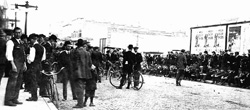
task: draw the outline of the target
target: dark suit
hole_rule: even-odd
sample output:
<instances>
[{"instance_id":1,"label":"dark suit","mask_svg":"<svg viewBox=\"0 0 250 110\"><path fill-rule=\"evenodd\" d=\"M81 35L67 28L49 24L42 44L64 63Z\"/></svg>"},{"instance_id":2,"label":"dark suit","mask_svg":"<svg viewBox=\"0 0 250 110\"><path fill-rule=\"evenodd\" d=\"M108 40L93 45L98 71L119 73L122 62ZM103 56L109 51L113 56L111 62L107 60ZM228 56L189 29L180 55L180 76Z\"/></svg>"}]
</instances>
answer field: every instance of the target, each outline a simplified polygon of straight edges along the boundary
<instances>
[{"instance_id":1,"label":"dark suit","mask_svg":"<svg viewBox=\"0 0 250 110\"><path fill-rule=\"evenodd\" d=\"M67 86L69 80L71 88L73 99L74 99L78 98L76 97L75 86L72 74L73 74L72 69L71 57L70 53L72 52L65 50L64 50L60 53L59 58L59 63L61 67L66 67L62 70L63 78L62 80L63 84L63 96L66 101L67 97Z\"/></svg>"},{"instance_id":2,"label":"dark suit","mask_svg":"<svg viewBox=\"0 0 250 110\"><path fill-rule=\"evenodd\" d=\"M1 49L0 56L0 83L1 85L1 80L5 71L6 63L7 60L5 55L6 53L6 40L2 37L0 37L0 51Z\"/></svg>"},{"instance_id":3,"label":"dark suit","mask_svg":"<svg viewBox=\"0 0 250 110\"><path fill-rule=\"evenodd\" d=\"M121 79L119 88L122 88L123 85L125 80L126 80L126 77L128 74L129 80L131 76L131 74L133 71L133 67L135 63L135 54L133 52L129 51L128 51L124 53L123 58L123 70L122 79ZM132 81L128 80L128 84L127 88L129 88L131 83L131 82Z\"/></svg>"}]
</instances>

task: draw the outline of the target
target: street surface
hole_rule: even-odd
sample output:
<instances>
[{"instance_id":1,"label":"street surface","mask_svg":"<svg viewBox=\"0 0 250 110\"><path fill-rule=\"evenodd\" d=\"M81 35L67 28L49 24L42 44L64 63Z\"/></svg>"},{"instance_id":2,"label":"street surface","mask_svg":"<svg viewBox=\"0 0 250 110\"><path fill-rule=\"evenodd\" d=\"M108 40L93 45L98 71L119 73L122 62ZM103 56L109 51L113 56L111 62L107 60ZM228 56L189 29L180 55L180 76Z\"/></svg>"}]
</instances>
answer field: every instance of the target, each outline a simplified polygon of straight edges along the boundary
<instances>
[{"instance_id":1,"label":"street surface","mask_svg":"<svg viewBox=\"0 0 250 110\"><path fill-rule=\"evenodd\" d=\"M250 90L246 89L236 88L211 84L182 80L182 86L175 86L175 79L171 78L160 77L145 75L144 76L145 83L142 88L138 91L131 89L125 89L126 85L122 90L116 89L110 85L109 81L103 78L102 83L98 83L98 88L96 91L96 96L97 96L94 100L95 107L89 107L89 99L87 103L87 107L82 108L82 110L250 110ZM70 110L77 103L74 99L73 101L70 88L68 85L68 101L62 101L60 105L60 110ZM58 86L60 94L60 98L62 98L62 84L59 82Z\"/></svg>"}]
</instances>

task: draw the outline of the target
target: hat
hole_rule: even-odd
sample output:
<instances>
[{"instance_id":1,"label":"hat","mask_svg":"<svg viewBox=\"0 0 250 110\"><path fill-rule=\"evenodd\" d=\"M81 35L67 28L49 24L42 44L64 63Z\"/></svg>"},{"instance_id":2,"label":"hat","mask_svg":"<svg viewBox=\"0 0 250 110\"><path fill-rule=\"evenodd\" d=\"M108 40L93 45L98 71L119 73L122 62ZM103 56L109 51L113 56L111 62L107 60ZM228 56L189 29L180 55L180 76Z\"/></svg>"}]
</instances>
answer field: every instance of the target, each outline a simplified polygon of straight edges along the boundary
<instances>
[{"instance_id":1,"label":"hat","mask_svg":"<svg viewBox=\"0 0 250 110\"><path fill-rule=\"evenodd\" d=\"M58 38L53 34L49 37L49 40L52 40L57 41Z\"/></svg>"},{"instance_id":2,"label":"hat","mask_svg":"<svg viewBox=\"0 0 250 110\"><path fill-rule=\"evenodd\" d=\"M138 49L140 47L134 47L134 49Z\"/></svg>"},{"instance_id":3,"label":"hat","mask_svg":"<svg viewBox=\"0 0 250 110\"><path fill-rule=\"evenodd\" d=\"M0 30L0 37L5 36L6 36L6 34L1 28Z\"/></svg>"},{"instance_id":4,"label":"hat","mask_svg":"<svg viewBox=\"0 0 250 110\"><path fill-rule=\"evenodd\" d=\"M21 39L28 39L28 36L26 34L22 34L21 37Z\"/></svg>"},{"instance_id":5,"label":"hat","mask_svg":"<svg viewBox=\"0 0 250 110\"><path fill-rule=\"evenodd\" d=\"M181 52L185 52L184 48L183 50L182 48Z\"/></svg>"},{"instance_id":6,"label":"hat","mask_svg":"<svg viewBox=\"0 0 250 110\"><path fill-rule=\"evenodd\" d=\"M65 41L64 46L69 45L71 45L71 42L69 41Z\"/></svg>"},{"instance_id":7,"label":"hat","mask_svg":"<svg viewBox=\"0 0 250 110\"><path fill-rule=\"evenodd\" d=\"M29 40L34 39L36 40L37 38L37 34L33 34L35 33L29 35ZM25 38L26 35L27 38L27 35L23 34L22 36L25 36L23 38Z\"/></svg>"},{"instance_id":8,"label":"hat","mask_svg":"<svg viewBox=\"0 0 250 110\"><path fill-rule=\"evenodd\" d=\"M77 43L75 45L79 46L83 46L85 44L90 43L86 40L80 39L78 39Z\"/></svg>"},{"instance_id":9,"label":"hat","mask_svg":"<svg viewBox=\"0 0 250 110\"><path fill-rule=\"evenodd\" d=\"M97 46L93 47L94 50L99 49L99 48L100 47Z\"/></svg>"},{"instance_id":10,"label":"hat","mask_svg":"<svg viewBox=\"0 0 250 110\"><path fill-rule=\"evenodd\" d=\"M133 49L133 45L131 43L129 46L128 44L128 49Z\"/></svg>"},{"instance_id":11,"label":"hat","mask_svg":"<svg viewBox=\"0 0 250 110\"><path fill-rule=\"evenodd\" d=\"M40 34L36 37L40 38L44 38L47 37L43 34Z\"/></svg>"}]
</instances>

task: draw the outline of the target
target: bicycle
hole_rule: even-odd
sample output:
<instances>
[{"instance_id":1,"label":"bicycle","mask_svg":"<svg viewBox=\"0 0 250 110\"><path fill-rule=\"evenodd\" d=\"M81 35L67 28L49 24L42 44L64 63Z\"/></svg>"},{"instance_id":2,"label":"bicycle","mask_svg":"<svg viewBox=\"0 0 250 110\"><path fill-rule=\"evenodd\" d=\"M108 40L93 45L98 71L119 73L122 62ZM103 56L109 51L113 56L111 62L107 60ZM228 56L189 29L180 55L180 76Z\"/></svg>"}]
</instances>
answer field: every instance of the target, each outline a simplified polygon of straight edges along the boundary
<instances>
[{"instance_id":1,"label":"bicycle","mask_svg":"<svg viewBox=\"0 0 250 110\"><path fill-rule=\"evenodd\" d=\"M56 71L57 66L56 68L56 66L57 62L53 62L55 63L52 63L52 70L48 72L46 72L43 70L40 72L43 74L47 76L48 76L49 80L49 84L48 88L47 88L50 101L58 108L59 108L59 95L56 83L56 75L60 73L65 67L61 67L60 70Z\"/></svg>"},{"instance_id":2,"label":"bicycle","mask_svg":"<svg viewBox=\"0 0 250 110\"><path fill-rule=\"evenodd\" d=\"M129 77L126 76L126 79L122 85L123 87L129 79L130 81L131 79L131 85L134 85L134 83L138 83L137 87L134 87L135 90L140 90L142 87L144 83L144 79L142 74L141 71L134 71L130 74L132 75ZM122 69L120 68L117 70L115 70L115 69L111 67L109 70L110 70L109 73L110 71L109 75L110 73L109 80L111 85L117 88L117 86L118 88L120 84L120 80L122 79ZM138 76L135 75L135 72L138 72ZM137 80L134 79L139 79Z\"/></svg>"},{"instance_id":3,"label":"bicycle","mask_svg":"<svg viewBox=\"0 0 250 110\"><path fill-rule=\"evenodd\" d=\"M109 61L106 62L109 63L110 66L109 66L106 76L106 80L107 80L109 76L110 78L111 73L115 71L120 71L121 70L121 66L120 62L117 62L113 63Z\"/></svg>"}]
</instances>

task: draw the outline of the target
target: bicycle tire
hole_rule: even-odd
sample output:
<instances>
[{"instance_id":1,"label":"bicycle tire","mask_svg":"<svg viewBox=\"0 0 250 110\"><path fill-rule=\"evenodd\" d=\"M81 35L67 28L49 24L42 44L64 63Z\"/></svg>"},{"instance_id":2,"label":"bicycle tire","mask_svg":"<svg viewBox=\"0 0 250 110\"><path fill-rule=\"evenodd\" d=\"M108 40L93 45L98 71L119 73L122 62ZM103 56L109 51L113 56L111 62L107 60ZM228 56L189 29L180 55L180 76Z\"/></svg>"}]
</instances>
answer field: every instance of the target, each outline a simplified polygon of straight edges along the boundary
<instances>
[{"instance_id":1,"label":"bicycle tire","mask_svg":"<svg viewBox=\"0 0 250 110\"><path fill-rule=\"evenodd\" d=\"M122 78L121 75L122 74L120 70L112 70L114 71L110 71L109 81L111 85L115 87L119 87L121 78ZM125 80L123 85L125 85L126 84L126 80Z\"/></svg>"},{"instance_id":2,"label":"bicycle tire","mask_svg":"<svg viewBox=\"0 0 250 110\"><path fill-rule=\"evenodd\" d=\"M142 74L143 73L139 72L139 81L138 86L134 87L135 90L140 90L142 87L144 83L144 79ZM135 82L134 79L133 77L132 85L134 85Z\"/></svg>"}]
</instances>

